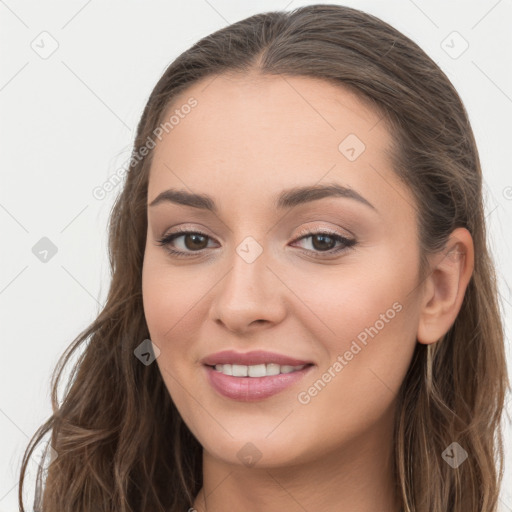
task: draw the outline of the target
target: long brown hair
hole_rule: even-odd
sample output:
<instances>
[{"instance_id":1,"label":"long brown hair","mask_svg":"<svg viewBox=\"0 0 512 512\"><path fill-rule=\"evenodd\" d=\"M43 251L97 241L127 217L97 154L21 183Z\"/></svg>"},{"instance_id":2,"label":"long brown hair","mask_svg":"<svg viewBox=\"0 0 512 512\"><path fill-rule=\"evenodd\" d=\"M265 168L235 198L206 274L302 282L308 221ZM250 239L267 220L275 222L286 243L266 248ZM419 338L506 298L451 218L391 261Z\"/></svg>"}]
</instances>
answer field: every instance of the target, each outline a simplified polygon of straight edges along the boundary
<instances>
[{"instance_id":1,"label":"long brown hair","mask_svg":"<svg viewBox=\"0 0 512 512\"><path fill-rule=\"evenodd\" d=\"M487 246L482 191L482 175L476 144L464 105L446 75L415 43L379 18L349 7L319 4L284 12L261 13L226 27L200 40L171 63L153 90L139 122L132 157L153 137L171 101L196 81L224 73L246 73L314 77L348 88L381 113L394 139L394 170L415 196L423 275L427 275L426 254L442 250L449 234L457 227L466 227L473 237L475 256L473 272L459 314L447 334L434 345L418 344L399 394L394 441L397 489L405 512L495 512L501 483L503 454L501 420L508 383L503 332L494 266ZM51 445L58 455L38 479L34 509L46 512L147 511L182 512L191 506L202 485L202 449L181 418L170 397L156 364L144 365L133 355L136 347L149 336L142 305L141 276L147 226L147 189L152 150L143 158L132 159L123 188L113 207L109 227L109 254L112 276L106 305L90 326L80 333L61 358L52 377L52 416L36 431L25 452L20 475L19 502L23 512L22 493L27 464L36 446L50 430ZM470 455L456 470L444 461L442 453L455 441ZM82 351L75 364L60 404L56 393L63 370L79 347Z\"/></svg>"}]
</instances>

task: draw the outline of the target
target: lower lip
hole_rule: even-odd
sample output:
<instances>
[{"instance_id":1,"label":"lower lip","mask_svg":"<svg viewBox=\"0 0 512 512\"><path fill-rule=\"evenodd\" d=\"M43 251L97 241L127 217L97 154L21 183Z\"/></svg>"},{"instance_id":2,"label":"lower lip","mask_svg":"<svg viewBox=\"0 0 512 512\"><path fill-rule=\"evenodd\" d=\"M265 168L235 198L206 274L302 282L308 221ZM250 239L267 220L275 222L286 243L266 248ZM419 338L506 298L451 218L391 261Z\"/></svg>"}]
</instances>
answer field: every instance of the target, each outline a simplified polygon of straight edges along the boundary
<instances>
[{"instance_id":1,"label":"lower lip","mask_svg":"<svg viewBox=\"0 0 512 512\"><path fill-rule=\"evenodd\" d=\"M313 367L313 365L309 365L300 370L289 373L263 377L237 377L226 375L209 366L205 366L210 384L219 393L224 396L235 400L244 401L255 401L267 398L274 395L299 382Z\"/></svg>"}]
</instances>

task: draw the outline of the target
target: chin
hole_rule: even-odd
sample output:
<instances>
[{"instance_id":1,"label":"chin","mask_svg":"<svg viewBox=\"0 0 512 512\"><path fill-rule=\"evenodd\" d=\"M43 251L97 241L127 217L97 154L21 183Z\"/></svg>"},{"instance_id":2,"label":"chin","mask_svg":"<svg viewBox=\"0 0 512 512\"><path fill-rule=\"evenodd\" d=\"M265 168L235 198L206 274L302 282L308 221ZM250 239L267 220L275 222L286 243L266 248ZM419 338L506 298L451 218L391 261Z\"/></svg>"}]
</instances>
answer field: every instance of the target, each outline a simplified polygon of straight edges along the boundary
<instances>
[{"instance_id":1,"label":"chin","mask_svg":"<svg viewBox=\"0 0 512 512\"><path fill-rule=\"evenodd\" d=\"M311 433L303 432L301 436L299 430L292 425L288 425L286 429L280 431L274 430L278 422L255 425L248 430L246 421L241 419L240 425L232 428L229 424L223 423L229 434L221 428L214 429L216 435L212 435L212 429L202 432L200 427L197 438L204 449L211 457L222 461L226 464L250 468L275 468L306 462L314 457L307 455L315 452L314 446L308 446L316 437Z\"/></svg>"}]
</instances>

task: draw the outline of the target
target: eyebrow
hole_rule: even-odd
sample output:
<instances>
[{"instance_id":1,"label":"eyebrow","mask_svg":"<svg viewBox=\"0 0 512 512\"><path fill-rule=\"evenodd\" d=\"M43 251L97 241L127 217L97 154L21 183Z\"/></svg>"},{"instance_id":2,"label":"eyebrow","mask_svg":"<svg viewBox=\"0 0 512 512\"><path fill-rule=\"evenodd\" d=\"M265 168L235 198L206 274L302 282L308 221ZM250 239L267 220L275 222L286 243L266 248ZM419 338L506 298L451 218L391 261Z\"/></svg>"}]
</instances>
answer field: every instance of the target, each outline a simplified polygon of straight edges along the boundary
<instances>
[{"instance_id":1,"label":"eyebrow","mask_svg":"<svg viewBox=\"0 0 512 512\"><path fill-rule=\"evenodd\" d=\"M292 188L281 191L274 199L273 203L277 210L288 209L303 204L325 198L338 197L351 199L359 202L369 207L375 211L378 211L370 202L353 189L337 184L330 184L323 186L305 186ZM205 194L198 194L189 192L184 190L169 189L160 193L148 206L153 207L159 204L169 202L200 209L208 210L216 214L218 213L218 208L213 198Z\"/></svg>"}]
</instances>

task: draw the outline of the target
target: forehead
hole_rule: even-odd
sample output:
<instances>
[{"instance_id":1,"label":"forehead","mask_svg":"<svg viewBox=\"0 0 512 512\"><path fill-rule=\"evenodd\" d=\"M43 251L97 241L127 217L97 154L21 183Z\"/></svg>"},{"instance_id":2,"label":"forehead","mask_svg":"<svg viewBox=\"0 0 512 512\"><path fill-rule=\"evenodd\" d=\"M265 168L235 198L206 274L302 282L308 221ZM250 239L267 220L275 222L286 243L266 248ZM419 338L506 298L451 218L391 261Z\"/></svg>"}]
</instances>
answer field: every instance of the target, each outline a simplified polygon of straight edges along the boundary
<instances>
[{"instance_id":1,"label":"forehead","mask_svg":"<svg viewBox=\"0 0 512 512\"><path fill-rule=\"evenodd\" d=\"M278 75L268 76L252 75L221 75L204 79L194 84L175 98L164 116L164 122L174 114L180 118L156 144L150 176L148 202L166 188L178 188L216 195L221 203L228 201L240 207L250 204L264 206L266 197L274 197L276 191L295 185L315 185L324 181L335 182L356 189L373 204L396 210L394 214L403 215L405 210L411 208L412 198L392 170L389 153L393 139L381 114L349 89L316 78ZM183 108L192 97L197 103L194 108Z\"/></svg>"},{"instance_id":2,"label":"forehead","mask_svg":"<svg viewBox=\"0 0 512 512\"><path fill-rule=\"evenodd\" d=\"M308 77L277 75L261 75L253 73L249 75L220 75L206 78L193 85L174 99L167 109L166 119L186 104L191 97L197 99L197 106L174 126L169 138L181 133L181 139L204 137L204 144L209 150L211 145L234 148L242 143L246 148L256 148L259 144L272 149L295 147L317 148L324 150L328 148L337 152L339 140L349 130L363 141L372 142L375 148L377 143L383 148L392 141L381 114L369 102L348 89L320 79ZM193 121L185 122L186 118L195 121L192 134L187 128Z\"/></svg>"}]
</instances>

